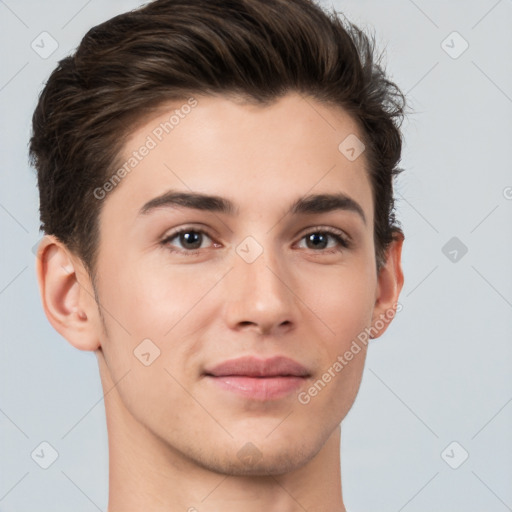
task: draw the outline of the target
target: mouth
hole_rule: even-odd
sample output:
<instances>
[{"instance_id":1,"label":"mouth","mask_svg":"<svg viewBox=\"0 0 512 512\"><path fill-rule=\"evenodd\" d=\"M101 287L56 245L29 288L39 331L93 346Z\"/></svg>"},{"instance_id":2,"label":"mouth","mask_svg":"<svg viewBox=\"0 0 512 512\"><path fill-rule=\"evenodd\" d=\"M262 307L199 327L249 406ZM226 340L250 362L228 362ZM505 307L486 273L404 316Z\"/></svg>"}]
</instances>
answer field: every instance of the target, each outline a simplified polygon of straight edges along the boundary
<instances>
[{"instance_id":1,"label":"mouth","mask_svg":"<svg viewBox=\"0 0 512 512\"><path fill-rule=\"evenodd\" d=\"M217 389L234 393L245 398L260 401L278 400L287 396L304 385L310 376L306 368L295 361L283 356L279 356L264 360L253 357L247 357L226 361L204 372L203 377L209 382L215 385Z\"/></svg>"},{"instance_id":2,"label":"mouth","mask_svg":"<svg viewBox=\"0 0 512 512\"><path fill-rule=\"evenodd\" d=\"M250 399L262 401L276 400L285 397L297 389L303 386L307 379L306 377L288 376L259 377L237 376L221 376L205 375L205 378L209 380L222 390L229 391Z\"/></svg>"}]
</instances>

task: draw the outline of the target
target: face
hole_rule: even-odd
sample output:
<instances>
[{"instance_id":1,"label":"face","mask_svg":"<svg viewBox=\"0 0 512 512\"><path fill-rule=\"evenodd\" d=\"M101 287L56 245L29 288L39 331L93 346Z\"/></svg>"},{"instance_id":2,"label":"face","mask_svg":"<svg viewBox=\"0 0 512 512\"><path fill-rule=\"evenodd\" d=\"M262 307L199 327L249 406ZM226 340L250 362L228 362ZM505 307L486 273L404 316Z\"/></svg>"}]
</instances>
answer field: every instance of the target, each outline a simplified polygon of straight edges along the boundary
<instances>
[{"instance_id":1,"label":"face","mask_svg":"<svg viewBox=\"0 0 512 512\"><path fill-rule=\"evenodd\" d=\"M137 158L137 162L102 200L96 288L106 329L98 332L108 377L115 383L127 413L170 447L198 464L222 473L242 474L279 473L298 468L316 455L348 412L359 388L366 352L365 346L341 369L336 365L360 334L372 325L379 288L375 259L372 194L364 154L352 161L337 148L350 134L362 138L354 121L343 111L291 93L267 108L237 103L222 97L196 97L197 104L189 109L173 103L132 134L125 145L121 161ZM278 356L290 358L304 367L307 377L241 378L204 375L218 364L248 355L263 361ZM244 450L258 451L250 468L243 460ZM166 124L176 108L182 113L172 130ZM329 204L311 196L337 195ZM175 202L170 194L195 194ZM198 195L215 197L219 200L202 200Z\"/></svg>"}]
</instances>

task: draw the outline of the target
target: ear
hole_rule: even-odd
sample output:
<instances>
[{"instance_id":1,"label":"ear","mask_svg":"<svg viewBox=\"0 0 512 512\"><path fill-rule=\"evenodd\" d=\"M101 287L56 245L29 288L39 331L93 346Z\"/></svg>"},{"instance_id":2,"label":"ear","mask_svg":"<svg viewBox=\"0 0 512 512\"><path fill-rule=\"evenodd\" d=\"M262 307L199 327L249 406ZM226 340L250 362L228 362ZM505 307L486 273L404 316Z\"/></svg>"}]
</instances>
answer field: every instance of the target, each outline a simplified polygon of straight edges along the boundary
<instances>
[{"instance_id":1,"label":"ear","mask_svg":"<svg viewBox=\"0 0 512 512\"><path fill-rule=\"evenodd\" d=\"M50 323L71 345L81 350L94 351L100 346L97 328L99 320L99 311L95 300L91 281L85 268L81 261L70 252L65 245L52 235L45 235L38 246L36 261L36 270L40 294L44 311Z\"/></svg>"},{"instance_id":2,"label":"ear","mask_svg":"<svg viewBox=\"0 0 512 512\"><path fill-rule=\"evenodd\" d=\"M381 268L378 275L377 284L376 299L372 317L371 338L378 338L385 332L397 312L400 311L401 306L397 306L399 295L403 287L404 279L401 263L401 255L404 238L404 234L396 231L394 239L390 244L386 252L386 259L385 263Z\"/></svg>"}]
</instances>

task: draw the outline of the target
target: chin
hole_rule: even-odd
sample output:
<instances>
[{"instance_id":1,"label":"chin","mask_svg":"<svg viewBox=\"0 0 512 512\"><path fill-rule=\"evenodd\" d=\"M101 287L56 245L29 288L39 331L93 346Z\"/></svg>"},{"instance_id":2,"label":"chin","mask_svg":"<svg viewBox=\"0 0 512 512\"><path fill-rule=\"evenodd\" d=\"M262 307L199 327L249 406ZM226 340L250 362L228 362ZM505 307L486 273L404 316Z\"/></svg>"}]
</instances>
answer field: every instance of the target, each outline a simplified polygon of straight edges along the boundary
<instances>
[{"instance_id":1,"label":"chin","mask_svg":"<svg viewBox=\"0 0 512 512\"><path fill-rule=\"evenodd\" d=\"M305 446L303 440L295 445L289 443L284 446L283 439L276 439L277 443L263 443L259 446L251 441L247 441L234 451L230 450L221 454L209 452L209 456L205 457L204 452L196 459L196 463L208 470L221 474L233 476L277 476L292 472L301 468L317 455L324 444L320 442Z\"/></svg>"}]
</instances>

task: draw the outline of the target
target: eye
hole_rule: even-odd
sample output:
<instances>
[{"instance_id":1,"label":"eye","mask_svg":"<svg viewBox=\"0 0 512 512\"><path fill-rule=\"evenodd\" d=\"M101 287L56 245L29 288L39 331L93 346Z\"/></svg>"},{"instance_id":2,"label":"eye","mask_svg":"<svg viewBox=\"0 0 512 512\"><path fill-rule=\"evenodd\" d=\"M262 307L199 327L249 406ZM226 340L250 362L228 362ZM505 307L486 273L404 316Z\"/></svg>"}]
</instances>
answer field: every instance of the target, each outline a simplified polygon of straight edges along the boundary
<instances>
[{"instance_id":1,"label":"eye","mask_svg":"<svg viewBox=\"0 0 512 512\"><path fill-rule=\"evenodd\" d=\"M202 244L205 238L212 240L204 230L192 228L183 228L172 233L163 240L160 243L172 252L191 254L196 254L202 248ZM181 245L181 248L175 249L172 242L175 240Z\"/></svg>"},{"instance_id":2,"label":"eye","mask_svg":"<svg viewBox=\"0 0 512 512\"><path fill-rule=\"evenodd\" d=\"M199 254L204 247L205 238L213 242L212 238L202 229L184 227L170 234L159 243L168 250L175 253L185 254L190 256ZM348 237L340 231L329 228L318 227L311 231L301 237L300 241L306 240L306 249L311 249L315 252L326 253L337 253L352 246ZM214 246L220 247L220 244L213 243ZM331 240L335 244L328 245ZM176 244L180 244L180 247L176 248Z\"/></svg>"},{"instance_id":3,"label":"eye","mask_svg":"<svg viewBox=\"0 0 512 512\"><path fill-rule=\"evenodd\" d=\"M306 241L306 248L311 249L318 252L331 253L341 252L344 249L348 249L351 244L345 235L340 231L329 228L315 228L315 230L308 233L300 239ZM329 239L334 240L334 245L329 246Z\"/></svg>"}]
</instances>

